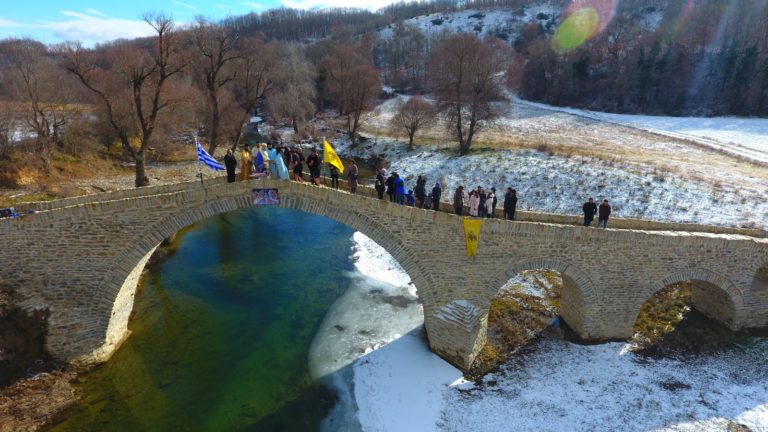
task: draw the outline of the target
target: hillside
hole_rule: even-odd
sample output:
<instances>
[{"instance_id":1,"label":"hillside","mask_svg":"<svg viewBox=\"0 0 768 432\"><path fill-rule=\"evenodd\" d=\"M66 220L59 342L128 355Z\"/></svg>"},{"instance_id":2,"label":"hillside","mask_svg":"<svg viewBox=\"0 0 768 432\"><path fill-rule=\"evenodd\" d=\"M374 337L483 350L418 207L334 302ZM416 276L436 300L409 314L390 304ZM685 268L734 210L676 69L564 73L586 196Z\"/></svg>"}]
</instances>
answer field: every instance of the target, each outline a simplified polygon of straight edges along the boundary
<instances>
[{"instance_id":1,"label":"hillside","mask_svg":"<svg viewBox=\"0 0 768 432\"><path fill-rule=\"evenodd\" d=\"M472 7L476 2L458 10L437 12L398 21L378 30L375 59L389 85L401 91L420 92L430 90L427 81L401 78L419 76L410 70L426 69L427 59L435 42L452 32L468 32L483 37L500 38L516 50L508 74L510 83L524 98L559 106L572 106L603 111L675 115L735 115L768 116L768 43L768 1L750 2L748 7L736 7L732 2L710 0L694 3L672 0L638 1L619 2L580 1L571 3L562 1L512 2L491 7ZM418 52L422 61L408 58Z\"/></svg>"}]
</instances>

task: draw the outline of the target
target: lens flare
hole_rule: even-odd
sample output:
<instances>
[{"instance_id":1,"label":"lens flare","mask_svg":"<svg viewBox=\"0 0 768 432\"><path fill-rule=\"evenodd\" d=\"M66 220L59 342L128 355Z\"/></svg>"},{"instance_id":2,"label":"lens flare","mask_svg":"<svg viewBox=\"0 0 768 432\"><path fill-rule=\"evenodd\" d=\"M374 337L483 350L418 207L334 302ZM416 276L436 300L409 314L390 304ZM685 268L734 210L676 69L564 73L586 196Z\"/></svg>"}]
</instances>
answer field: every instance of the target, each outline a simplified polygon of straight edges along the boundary
<instances>
[{"instance_id":1,"label":"lens flare","mask_svg":"<svg viewBox=\"0 0 768 432\"><path fill-rule=\"evenodd\" d=\"M687 0L682 6L676 20L670 30L667 34L667 39L672 39L678 35L688 26L694 6L694 0Z\"/></svg>"},{"instance_id":2,"label":"lens flare","mask_svg":"<svg viewBox=\"0 0 768 432\"><path fill-rule=\"evenodd\" d=\"M566 52L576 48L584 43L594 34L598 27L599 23L599 15L595 9L591 8L583 8L576 11L566 18L558 28L554 37L553 44L556 51L561 52Z\"/></svg>"},{"instance_id":3,"label":"lens flare","mask_svg":"<svg viewBox=\"0 0 768 432\"><path fill-rule=\"evenodd\" d=\"M556 31L552 45L557 52L566 52L575 49L605 30L613 18L616 12L617 0L575 0L564 10L564 19Z\"/></svg>"}]
</instances>

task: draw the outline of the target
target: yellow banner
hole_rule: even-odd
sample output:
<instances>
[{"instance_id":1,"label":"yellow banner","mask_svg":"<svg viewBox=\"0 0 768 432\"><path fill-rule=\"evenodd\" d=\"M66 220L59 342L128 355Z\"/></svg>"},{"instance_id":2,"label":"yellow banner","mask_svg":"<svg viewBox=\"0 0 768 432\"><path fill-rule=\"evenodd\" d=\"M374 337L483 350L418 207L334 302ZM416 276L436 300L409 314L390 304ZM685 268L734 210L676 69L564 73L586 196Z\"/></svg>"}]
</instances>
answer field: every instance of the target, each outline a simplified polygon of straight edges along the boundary
<instances>
[{"instance_id":1,"label":"yellow banner","mask_svg":"<svg viewBox=\"0 0 768 432\"><path fill-rule=\"evenodd\" d=\"M341 160L336 153L330 144L324 138L324 161L338 168L340 173L344 173L344 167Z\"/></svg>"},{"instance_id":2,"label":"yellow banner","mask_svg":"<svg viewBox=\"0 0 768 432\"><path fill-rule=\"evenodd\" d=\"M479 237L483 219L471 219L467 217L464 220L464 227L467 251L467 256L476 256L479 242Z\"/></svg>"}]
</instances>

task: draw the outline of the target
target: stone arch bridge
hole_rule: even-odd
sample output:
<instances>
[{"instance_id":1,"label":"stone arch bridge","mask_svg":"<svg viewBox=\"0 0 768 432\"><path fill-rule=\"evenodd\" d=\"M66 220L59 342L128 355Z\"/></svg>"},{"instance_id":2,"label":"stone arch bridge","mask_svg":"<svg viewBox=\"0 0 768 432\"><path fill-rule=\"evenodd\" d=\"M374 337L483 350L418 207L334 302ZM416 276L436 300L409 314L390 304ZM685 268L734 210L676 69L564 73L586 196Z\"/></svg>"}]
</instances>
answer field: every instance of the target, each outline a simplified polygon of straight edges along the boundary
<instances>
[{"instance_id":1,"label":"stone arch bridge","mask_svg":"<svg viewBox=\"0 0 768 432\"><path fill-rule=\"evenodd\" d=\"M655 292L672 283L689 280L695 282L694 301L697 308L735 329L768 326L768 242L765 232L612 218L612 229L601 230L579 226L577 217L519 212L521 221L487 220L482 227L478 256L467 257L461 218L450 213L416 209L374 199L371 190L363 187L358 195L293 182L258 180L228 184L220 178L202 184L194 182L144 188L24 205L21 209L38 211L20 218L0 220L3 247L0 251L0 283L15 287L19 305L26 309L45 308L49 310L47 348L61 361L96 362L106 360L128 334L127 325L139 276L150 255L162 241L184 227L214 215L252 206L251 188L279 188L281 206L328 217L366 234L392 254L412 278L424 307L425 325L431 350L458 367L467 369L484 343L490 302L501 286L521 270L545 268L561 272L564 281L561 314L563 320L585 340L607 340L628 338L642 304Z\"/></svg>"}]
</instances>

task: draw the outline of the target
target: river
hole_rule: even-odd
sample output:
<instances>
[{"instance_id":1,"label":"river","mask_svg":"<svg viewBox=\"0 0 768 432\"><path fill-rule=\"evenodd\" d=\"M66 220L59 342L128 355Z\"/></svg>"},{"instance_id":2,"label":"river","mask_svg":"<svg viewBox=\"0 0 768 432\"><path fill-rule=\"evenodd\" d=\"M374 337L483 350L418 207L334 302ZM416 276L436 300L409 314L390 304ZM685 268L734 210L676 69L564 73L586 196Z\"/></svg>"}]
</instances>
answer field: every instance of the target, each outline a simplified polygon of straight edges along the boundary
<instances>
[{"instance_id":1,"label":"river","mask_svg":"<svg viewBox=\"0 0 768 432\"><path fill-rule=\"evenodd\" d=\"M424 317L413 286L396 263L365 236L326 218L279 208L251 208L213 217L181 233L177 252L164 262L148 267L140 285L130 324L131 336L107 363L82 376L78 385L82 398L50 427L50 431L134 431L138 430L251 431L360 431L352 389L352 361L422 324Z\"/></svg>"}]
</instances>

